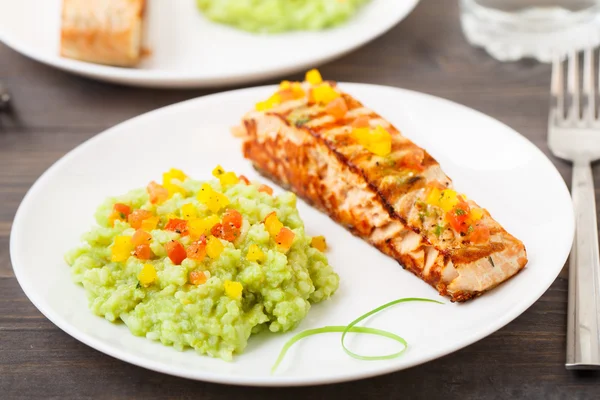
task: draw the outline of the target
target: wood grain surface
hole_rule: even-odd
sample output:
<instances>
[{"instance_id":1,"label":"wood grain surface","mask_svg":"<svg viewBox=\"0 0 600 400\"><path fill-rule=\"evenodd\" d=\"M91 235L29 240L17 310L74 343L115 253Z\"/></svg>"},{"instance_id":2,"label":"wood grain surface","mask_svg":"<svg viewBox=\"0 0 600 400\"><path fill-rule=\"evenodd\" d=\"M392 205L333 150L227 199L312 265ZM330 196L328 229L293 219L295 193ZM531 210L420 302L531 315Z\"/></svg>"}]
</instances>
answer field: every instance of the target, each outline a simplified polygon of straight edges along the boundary
<instances>
[{"instance_id":1,"label":"wood grain surface","mask_svg":"<svg viewBox=\"0 0 600 400\"><path fill-rule=\"evenodd\" d=\"M485 339L451 355L405 371L362 381L318 387L271 389L265 388L243 388L191 381L160 374L124 363L83 345L54 326L26 298L14 277L9 256L9 235L14 214L24 194L41 173L64 154L101 131L136 115L173 103L210 93L199 90L151 90L116 86L72 76L29 60L0 44L0 80L10 88L14 101L14 115L0 115L0 398L132 398L271 399L292 398L331 399L336 398L405 399L600 399L600 374L571 372L564 369L567 287L565 270L539 301L512 323ZM407 19L382 37L349 55L321 67L324 76L341 81L367 82L413 89L456 101L495 117L523 134L547 154L546 135L550 70L549 66L530 61L503 64L467 44L460 30L457 2L453 0L424 0ZM551 157L566 181L570 183L570 165ZM600 188L599 169L595 168L596 188Z\"/></svg>"}]
</instances>

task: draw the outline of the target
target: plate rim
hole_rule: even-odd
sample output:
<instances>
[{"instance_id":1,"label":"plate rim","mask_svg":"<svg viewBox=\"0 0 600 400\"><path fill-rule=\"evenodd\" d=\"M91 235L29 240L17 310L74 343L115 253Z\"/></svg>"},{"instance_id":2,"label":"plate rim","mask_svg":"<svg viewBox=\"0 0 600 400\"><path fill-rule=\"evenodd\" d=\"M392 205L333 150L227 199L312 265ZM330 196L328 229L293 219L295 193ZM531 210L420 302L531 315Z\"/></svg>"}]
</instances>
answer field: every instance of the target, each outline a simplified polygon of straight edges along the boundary
<instances>
[{"instance_id":1,"label":"plate rim","mask_svg":"<svg viewBox=\"0 0 600 400\"><path fill-rule=\"evenodd\" d=\"M266 85L222 92L199 97L176 103L141 114L117 124L84 141L57 160L39 176L23 197L15 215L11 229L9 248L11 264L16 278L24 293L37 309L56 326L77 340L96 350L119 360L144 368L174 376L201 381L240 386L279 387L321 385L352 381L383 375L411 368L448 355L469 346L494 333L521 315L535 303L544 294L557 278L562 268L557 268L554 278L541 287L524 302L517 303L493 324L489 324L485 329L478 329L467 339L446 348L442 351L401 366L392 364L371 370L329 375L324 378L311 378L288 376L270 376L262 377L234 376L203 370L199 374L179 368L175 370L166 364L132 354L122 353L101 340L90 337L65 321L61 321L60 315L49 310L21 273L22 268L16 267L19 263L16 250L17 243L15 237L20 236L22 214L34 197L36 192L42 189L50 175L64 163L86 148L93 145L95 141L118 134L120 130L130 124L135 124L137 120L197 103L216 101L221 97L230 97L246 92L275 89L277 85ZM432 101L437 101L473 112L493 123L498 124L527 145L543 159L563 188L566 195L570 200L570 193L564 180L550 159L534 144L530 140L502 122L475 109L447 99L418 91L382 85L345 82L339 82L339 85L348 89L359 88L395 91L414 96L423 96ZM573 241L575 230L574 211L572 207L568 217L570 228L568 233L569 243ZM571 249L570 244L563 252L560 265L564 266Z\"/></svg>"},{"instance_id":2,"label":"plate rim","mask_svg":"<svg viewBox=\"0 0 600 400\"><path fill-rule=\"evenodd\" d=\"M298 72L310 68L318 66L349 53L369 43L386 33L408 17L414 10L421 0L405 0L409 3L403 13L359 40L344 46L332 53L314 57L308 60L293 64L287 62L278 67L265 70L258 68L250 73L238 73L227 76L211 75L199 76L193 73L155 69L125 68L99 64L64 58L57 54L46 54L38 52L34 47L20 44L18 40L14 40L14 35L0 29L0 42L18 53L43 64L69 73L102 81L117 83L129 86L155 88L185 88L194 89L236 85L255 82Z\"/></svg>"}]
</instances>

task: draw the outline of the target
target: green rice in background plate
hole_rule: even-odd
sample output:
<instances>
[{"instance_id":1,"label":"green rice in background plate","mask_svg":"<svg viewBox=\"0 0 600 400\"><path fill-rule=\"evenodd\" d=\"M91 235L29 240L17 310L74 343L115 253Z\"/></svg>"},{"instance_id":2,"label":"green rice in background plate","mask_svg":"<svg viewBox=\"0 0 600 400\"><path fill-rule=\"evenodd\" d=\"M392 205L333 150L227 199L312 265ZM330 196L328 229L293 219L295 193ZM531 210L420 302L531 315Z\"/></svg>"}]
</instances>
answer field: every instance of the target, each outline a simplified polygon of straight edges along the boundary
<instances>
[{"instance_id":1,"label":"green rice in background plate","mask_svg":"<svg viewBox=\"0 0 600 400\"><path fill-rule=\"evenodd\" d=\"M346 21L356 13L368 0L197 0L198 7L208 18L214 21L231 25L241 29L253 32L272 33L295 30L321 30L338 25Z\"/></svg>"},{"instance_id":2,"label":"green rice in background plate","mask_svg":"<svg viewBox=\"0 0 600 400\"><path fill-rule=\"evenodd\" d=\"M330 297L338 287L339 278L329 265L326 256L319 250L311 246L311 238L305 234L303 223L297 211L295 194L287 192L277 196L270 195L259 186L221 177L211 181L204 187L202 182L188 178L176 169L165 174L162 186L154 186L164 193L167 187L170 198L150 202L147 189L137 189L119 197L107 199L98 209L96 215L97 226L83 236L84 245L69 252L65 257L71 268L73 280L85 287L92 312L112 322L123 321L133 334L146 337L180 349L192 347L199 353L230 360L233 354L243 351L251 334L266 330L284 332L293 329L307 315L312 303L317 303ZM225 215L236 214L235 209L243 219L233 241L221 239L217 227L209 227L203 239L198 238L197 226L216 218L222 222ZM154 224L145 225L150 236L148 243L152 256L148 260L130 245L136 229L131 226L132 216L142 212L154 219ZM279 238L266 230L264 219L273 212L284 227L294 233L290 249L283 248L276 243ZM200 261L189 257L190 245L201 243L204 238L217 247ZM169 256L169 243L176 242L188 251L187 258L174 262ZM249 255L251 244L264 258L257 260ZM131 215L119 208L116 203L130 208ZM199 275L205 282L191 283Z\"/></svg>"}]
</instances>

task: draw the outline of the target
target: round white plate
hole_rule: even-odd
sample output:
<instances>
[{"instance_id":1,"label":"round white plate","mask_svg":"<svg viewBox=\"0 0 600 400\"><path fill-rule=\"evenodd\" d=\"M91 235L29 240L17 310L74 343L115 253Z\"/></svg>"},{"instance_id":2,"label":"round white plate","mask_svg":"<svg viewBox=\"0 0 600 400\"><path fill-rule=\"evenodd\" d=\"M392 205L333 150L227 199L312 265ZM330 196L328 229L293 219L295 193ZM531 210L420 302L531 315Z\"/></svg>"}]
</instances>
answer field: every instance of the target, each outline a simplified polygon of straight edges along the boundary
<instances>
[{"instance_id":1,"label":"round white plate","mask_svg":"<svg viewBox=\"0 0 600 400\"><path fill-rule=\"evenodd\" d=\"M59 56L59 44L61 0L0 0L0 40L17 51L33 59L64 70L92 78L129 85L155 87L211 87L247 83L305 70L351 51L383 34L407 16L420 0L373 0L358 12L356 16L345 24L333 29L317 32L297 32L273 35L256 35L208 21L197 9L195 0L148 0L144 37L145 45L152 53L138 67L132 69L106 66L63 58Z\"/></svg>"},{"instance_id":2,"label":"round white plate","mask_svg":"<svg viewBox=\"0 0 600 400\"><path fill-rule=\"evenodd\" d=\"M298 205L309 235L325 235L330 245L327 255L341 279L339 290L331 300L314 306L296 331L281 335L266 333L252 338L246 351L231 362L200 356L192 351L181 352L143 338L133 336L124 325L113 324L90 313L83 288L71 282L70 273L62 254L79 243L80 235L91 227L96 206L107 196L120 194L160 177L163 171L176 166L197 179L208 179L214 166L218 164L254 179L262 180L242 156L239 142L228 131L257 100L267 98L276 88L262 87L217 94L170 106L127 121L97 136L70 152L41 176L23 200L13 223L10 247L14 271L25 293L44 315L69 334L92 347L117 358L150 369L189 378L232 384L261 385L309 385L358 379L407 368L446 355L489 335L517 317L542 295L558 275L569 253L574 231L574 220L569 192L554 166L537 148L519 134L494 119L450 101L410 91L370 85L344 83L340 86L386 117L414 141L430 151L454 181L457 188L486 207L503 226L526 244L530 262L520 274L491 292L464 304L453 304L438 295L436 291L372 247L303 202ZM269 371L285 341L300 330L328 325L344 325L366 311L398 297L427 297L445 301L444 305L413 303L399 305L369 320L366 324L398 333L409 342L409 350L400 358L384 361L361 361L348 357L341 348L338 333L308 338L293 347L275 375ZM394 344L358 336L350 341L356 350L369 354L394 351Z\"/></svg>"}]
</instances>

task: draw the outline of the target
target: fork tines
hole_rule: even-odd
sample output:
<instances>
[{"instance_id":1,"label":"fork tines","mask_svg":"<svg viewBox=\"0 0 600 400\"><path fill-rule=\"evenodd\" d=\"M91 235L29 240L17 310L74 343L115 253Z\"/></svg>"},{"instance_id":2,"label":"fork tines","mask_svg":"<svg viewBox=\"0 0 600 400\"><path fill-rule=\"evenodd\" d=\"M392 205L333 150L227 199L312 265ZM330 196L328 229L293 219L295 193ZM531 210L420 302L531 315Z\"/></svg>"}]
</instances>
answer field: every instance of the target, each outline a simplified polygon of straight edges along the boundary
<instances>
[{"instance_id":1,"label":"fork tines","mask_svg":"<svg viewBox=\"0 0 600 400\"><path fill-rule=\"evenodd\" d=\"M552 71L552 80L551 91L553 99L553 111L557 121L555 122L567 121L571 122L578 121L585 124L590 124L597 121L596 97L599 91L598 86L600 82L600 73L598 70L596 61L595 50L589 49L581 53L572 52L566 58L566 63L560 58L555 59ZM583 59L583 74L580 70L580 59L581 55ZM568 110L565 116L565 106ZM566 76L566 89L565 86L565 74ZM581 75L583 75L583 81L581 81Z\"/></svg>"}]
</instances>

